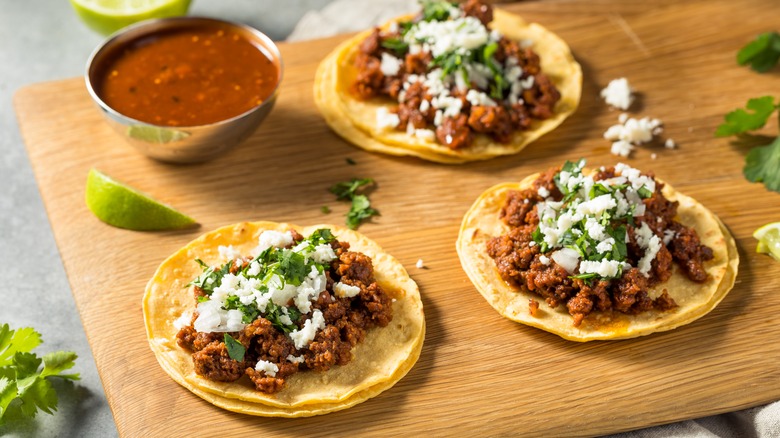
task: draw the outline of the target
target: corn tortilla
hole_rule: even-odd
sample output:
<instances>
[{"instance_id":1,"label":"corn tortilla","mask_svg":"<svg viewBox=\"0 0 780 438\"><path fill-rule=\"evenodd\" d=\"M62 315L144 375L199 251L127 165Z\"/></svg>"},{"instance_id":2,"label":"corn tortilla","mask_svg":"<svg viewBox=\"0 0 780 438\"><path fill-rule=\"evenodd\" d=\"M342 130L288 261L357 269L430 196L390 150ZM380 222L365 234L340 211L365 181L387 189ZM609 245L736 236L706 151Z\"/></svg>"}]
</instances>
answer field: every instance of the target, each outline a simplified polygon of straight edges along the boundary
<instances>
[{"instance_id":1,"label":"corn tortilla","mask_svg":"<svg viewBox=\"0 0 780 438\"><path fill-rule=\"evenodd\" d=\"M318 415L346 408L366 400L391 387L407 373L418 359L424 340L425 324L419 290L402 265L374 242L357 232L332 225L318 225L304 228L284 223L255 222L230 225L205 234L187 245L163 262L147 285L143 303L143 310L149 344L162 368L178 383L209 402L229 410L254 415L292 417ZM323 373L310 371L300 372L288 378L285 388L272 396L259 392L245 376L235 382L219 382L206 379L195 373L190 352L178 346L176 342L177 330L172 323L186 310L195 308L192 290L185 285L202 271L193 259L199 258L212 266L220 261L218 245L231 245L243 254L249 254L256 245L259 235L266 230L284 231L293 228L306 237L318 228L329 228L339 240L349 242L351 250L363 253L372 258L376 282L393 298L393 318L388 326L368 329L365 340L353 348L353 359L348 365L335 367Z\"/></svg>"},{"instance_id":2,"label":"corn tortilla","mask_svg":"<svg viewBox=\"0 0 780 438\"><path fill-rule=\"evenodd\" d=\"M440 163L457 164L516 153L543 135L553 130L575 111L579 103L582 85L582 71L565 42L556 35L536 23L526 23L521 17L496 9L491 26L509 38L518 41L531 41L533 50L541 57L542 72L550 78L561 94L561 100L556 104L554 117L544 120L534 120L529 130L515 132L510 143L501 144L482 134L476 134L473 145L461 150L453 150L432 140L425 140L399 131L380 129L376 122L376 110L382 106L389 107L396 104L387 98L377 98L365 101L356 98L348 91L357 74L353 64L361 43L372 31L363 32L349 39L340 45L320 63L315 76L314 93L315 101L329 126L344 139L366 150L400 156L409 155ZM412 16L398 18L404 20Z\"/></svg>"},{"instance_id":3,"label":"corn tortilla","mask_svg":"<svg viewBox=\"0 0 780 438\"><path fill-rule=\"evenodd\" d=\"M512 287L501 278L493 260L487 253L486 245L491 238L506 233L510 228L498 218L508 191L528 189L540 174L534 174L517 183L503 183L490 188L480 195L464 217L457 242L457 251L463 268L479 292L498 313L511 320L550 332L569 340L578 341L626 339L672 329L690 323L712 310L733 287L737 273L739 259L734 239L718 218L701 204L664 183L663 194L668 199L679 202L677 221L696 230L703 244L713 249L714 259L704 263L709 278L703 283L692 282L674 262L672 278L650 289L649 294L653 299L666 289L679 307L666 311L653 310L630 316L619 312L593 312L587 316L579 327L575 327L565 305L552 309L542 301L535 317L529 313L529 299L544 301L537 294Z\"/></svg>"}]
</instances>

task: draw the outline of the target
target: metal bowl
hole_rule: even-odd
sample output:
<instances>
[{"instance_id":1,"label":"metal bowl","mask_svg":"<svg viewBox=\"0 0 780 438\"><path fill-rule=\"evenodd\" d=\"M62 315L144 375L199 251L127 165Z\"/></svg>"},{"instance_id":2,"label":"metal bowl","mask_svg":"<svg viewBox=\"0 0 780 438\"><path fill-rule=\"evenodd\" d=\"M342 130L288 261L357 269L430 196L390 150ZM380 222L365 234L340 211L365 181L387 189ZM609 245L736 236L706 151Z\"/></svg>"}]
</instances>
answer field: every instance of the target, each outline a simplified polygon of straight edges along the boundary
<instances>
[{"instance_id":1,"label":"metal bowl","mask_svg":"<svg viewBox=\"0 0 780 438\"><path fill-rule=\"evenodd\" d=\"M87 88L90 95L111 127L140 152L150 157L161 161L181 163L201 162L215 157L242 142L254 132L271 110L276 100L283 73L283 66L279 50L270 38L254 28L241 24L216 19L197 17L177 17L145 21L126 28L114 34L96 48L88 60L85 78ZM276 66L278 72L277 83L272 93L259 105L237 116L210 124L184 127L174 127L157 125L137 120L119 113L104 102L94 88L100 68L106 60L137 39L172 29L190 28L197 26L217 26L235 31L246 38L266 54Z\"/></svg>"}]
</instances>

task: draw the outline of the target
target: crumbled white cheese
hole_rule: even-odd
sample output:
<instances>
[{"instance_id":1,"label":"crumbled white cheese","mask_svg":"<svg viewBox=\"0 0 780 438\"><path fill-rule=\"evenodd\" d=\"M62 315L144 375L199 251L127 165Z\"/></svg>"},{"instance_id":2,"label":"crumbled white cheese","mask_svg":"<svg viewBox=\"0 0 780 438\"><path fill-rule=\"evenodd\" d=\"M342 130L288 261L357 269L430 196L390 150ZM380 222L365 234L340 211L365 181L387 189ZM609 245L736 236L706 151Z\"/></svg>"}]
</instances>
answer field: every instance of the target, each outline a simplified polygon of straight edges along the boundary
<instances>
[{"instance_id":1,"label":"crumbled white cheese","mask_svg":"<svg viewBox=\"0 0 780 438\"><path fill-rule=\"evenodd\" d=\"M383 74L388 77L395 76L399 71L403 63L403 61L393 56L386 52L381 53L381 60L380 69Z\"/></svg>"},{"instance_id":2,"label":"crumbled white cheese","mask_svg":"<svg viewBox=\"0 0 780 438\"><path fill-rule=\"evenodd\" d=\"M653 232L646 223L643 223L639 228L635 229L635 235L637 243L640 247L646 251L637 264L637 268L645 277L649 277L649 273L652 266L651 264L661 247L661 240Z\"/></svg>"},{"instance_id":3,"label":"crumbled white cheese","mask_svg":"<svg viewBox=\"0 0 780 438\"><path fill-rule=\"evenodd\" d=\"M541 255L539 259L540 262L545 265L549 265L551 261L549 260L551 259L544 255Z\"/></svg>"},{"instance_id":4,"label":"crumbled white cheese","mask_svg":"<svg viewBox=\"0 0 780 438\"><path fill-rule=\"evenodd\" d=\"M564 268L567 272L572 273L574 272L580 259L579 253L573 249L567 248L561 248L551 254L551 258L559 265Z\"/></svg>"},{"instance_id":5,"label":"crumbled white cheese","mask_svg":"<svg viewBox=\"0 0 780 438\"><path fill-rule=\"evenodd\" d=\"M183 312L180 317L173 321L173 325L178 331L185 327L191 325L193 313L191 309Z\"/></svg>"},{"instance_id":6,"label":"crumbled white cheese","mask_svg":"<svg viewBox=\"0 0 780 438\"><path fill-rule=\"evenodd\" d=\"M596 216L600 215L607 210L616 207L617 203L615 199L608 194L605 194L584 202L583 202L577 206L577 213L585 215L592 215Z\"/></svg>"},{"instance_id":7,"label":"crumbled white cheese","mask_svg":"<svg viewBox=\"0 0 780 438\"><path fill-rule=\"evenodd\" d=\"M474 89L470 89L466 95L466 99L474 106L497 106L496 102L484 93Z\"/></svg>"},{"instance_id":8,"label":"crumbled white cheese","mask_svg":"<svg viewBox=\"0 0 780 438\"><path fill-rule=\"evenodd\" d=\"M623 140L619 140L612 143L611 149L611 153L614 155L624 157L628 157L635 148L632 144Z\"/></svg>"},{"instance_id":9,"label":"crumbled white cheese","mask_svg":"<svg viewBox=\"0 0 780 438\"><path fill-rule=\"evenodd\" d=\"M329 244L321 244L316 246L312 252L308 256L312 258L316 263L323 264L327 264L336 258L335 252Z\"/></svg>"},{"instance_id":10,"label":"crumbled white cheese","mask_svg":"<svg viewBox=\"0 0 780 438\"><path fill-rule=\"evenodd\" d=\"M596 247L596 251L601 254L603 254L611 252L615 243L616 243L614 239L615 238L610 237L598 243Z\"/></svg>"},{"instance_id":11,"label":"crumbled white cheese","mask_svg":"<svg viewBox=\"0 0 780 438\"><path fill-rule=\"evenodd\" d=\"M358 295L362 289L360 287L347 284L340 282L336 282L333 286L333 290L336 296L342 298L351 298Z\"/></svg>"},{"instance_id":12,"label":"crumbled white cheese","mask_svg":"<svg viewBox=\"0 0 780 438\"><path fill-rule=\"evenodd\" d=\"M295 356L291 354L289 354L286 359L288 360L286 361L293 363L297 363L299 364L304 362L304 357L303 355L299 356Z\"/></svg>"},{"instance_id":13,"label":"crumbled white cheese","mask_svg":"<svg viewBox=\"0 0 780 438\"><path fill-rule=\"evenodd\" d=\"M675 142L672 138L668 138L665 142L664 146L668 149L675 149L677 146Z\"/></svg>"},{"instance_id":14,"label":"crumbled white cheese","mask_svg":"<svg viewBox=\"0 0 780 438\"><path fill-rule=\"evenodd\" d=\"M676 236L676 232L672 230L668 229L664 231L663 243L664 245L668 245ZM661 219L659 216L658 220L660 223Z\"/></svg>"},{"instance_id":15,"label":"crumbled white cheese","mask_svg":"<svg viewBox=\"0 0 780 438\"><path fill-rule=\"evenodd\" d=\"M229 260L234 260L240 257L241 255L239 251L235 249L232 245L227 246L219 245L218 247L218 251L221 257L226 260L231 261Z\"/></svg>"},{"instance_id":16,"label":"crumbled white cheese","mask_svg":"<svg viewBox=\"0 0 780 438\"><path fill-rule=\"evenodd\" d=\"M655 153L651 153L651 156L650 156L652 160L656 160L657 158L657 154Z\"/></svg>"},{"instance_id":17,"label":"crumbled white cheese","mask_svg":"<svg viewBox=\"0 0 780 438\"><path fill-rule=\"evenodd\" d=\"M241 311L237 310L228 310L222 309L219 302L212 300L198 303L197 310L199 315L193 324L195 330L199 332L236 332L244 329L246 325L242 321L243 315Z\"/></svg>"},{"instance_id":18,"label":"crumbled white cheese","mask_svg":"<svg viewBox=\"0 0 780 438\"><path fill-rule=\"evenodd\" d=\"M430 52L435 57L457 49L473 50L486 44L489 39L489 31L476 17L467 16L445 21L421 21L404 34L404 41L410 44L419 44L420 40L430 44Z\"/></svg>"},{"instance_id":19,"label":"crumbled white cheese","mask_svg":"<svg viewBox=\"0 0 780 438\"><path fill-rule=\"evenodd\" d=\"M609 82L608 86L601 91L601 96L607 104L626 111L634 101L633 91L626 78L618 78Z\"/></svg>"},{"instance_id":20,"label":"crumbled white cheese","mask_svg":"<svg viewBox=\"0 0 780 438\"><path fill-rule=\"evenodd\" d=\"M549 191L546 187L542 186L540 186L537 191L538 195L542 197L542 198L546 198L550 196L550 192Z\"/></svg>"},{"instance_id":21,"label":"crumbled white cheese","mask_svg":"<svg viewBox=\"0 0 780 438\"><path fill-rule=\"evenodd\" d=\"M416 263L416 268L421 269L423 269L425 266L422 259L418 259L418 261Z\"/></svg>"},{"instance_id":22,"label":"crumbled white cheese","mask_svg":"<svg viewBox=\"0 0 780 438\"><path fill-rule=\"evenodd\" d=\"M277 372L279 371L279 367L275 364L268 361L262 360L258 360L257 365L256 363L255 369L258 371L264 372L267 376L271 377L275 377Z\"/></svg>"},{"instance_id":23,"label":"crumbled white cheese","mask_svg":"<svg viewBox=\"0 0 780 438\"><path fill-rule=\"evenodd\" d=\"M579 270L579 274L595 273L602 277L616 277L619 272L621 267L625 265L625 263L620 261L604 259L600 261L589 261L585 260L580 263Z\"/></svg>"},{"instance_id":24,"label":"crumbled white cheese","mask_svg":"<svg viewBox=\"0 0 780 438\"><path fill-rule=\"evenodd\" d=\"M385 130L395 129L400 123L400 117L396 114L391 112L384 106L380 106L376 112L376 122L378 129Z\"/></svg>"},{"instance_id":25,"label":"crumbled white cheese","mask_svg":"<svg viewBox=\"0 0 780 438\"><path fill-rule=\"evenodd\" d=\"M662 132L662 122L657 119L652 119L648 117L639 119L629 118L623 122L609 127L604 134L605 139L614 141L621 140L629 142L633 144L643 144L652 140L654 135Z\"/></svg>"},{"instance_id":26,"label":"crumbled white cheese","mask_svg":"<svg viewBox=\"0 0 780 438\"><path fill-rule=\"evenodd\" d=\"M530 241L528 244L529 247L534 247L536 244L536 242L534 241Z\"/></svg>"},{"instance_id":27,"label":"crumbled white cheese","mask_svg":"<svg viewBox=\"0 0 780 438\"><path fill-rule=\"evenodd\" d=\"M423 139L421 140L433 141L436 139L435 132L429 129L415 129L413 135L418 138Z\"/></svg>"},{"instance_id":28,"label":"crumbled white cheese","mask_svg":"<svg viewBox=\"0 0 780 438\"><path fill-rule=\"evenodd\" d=\"M422 99L422 100L419 107L420 112L425 113L430 109L430 102L426 99Z\"/></svg>"},{"instance_id":29,"label":"crumbled white cheese","mask_svg":"<svg viewBox=\"0 0 780 438\"><path fill-rule=\"evenodd\" d=\"M259 253L271 247L283 248L293 244L293 239L291 233L288 231L282 232L271 230L266 230L259 236L258 245L255 249L255 253Z\"/></svg>"},{"instance_id":30,"label":"crumbled white cheese","mask_svg":"<svg viewBox=\"0 0 780 438\"><path fill-rule=\"evenodd\" d=\"M319 309L315 309L312 314L311 318L305 321L304 328L293 330L289 335L294 344L297 349L305 348L315 337L318 331L325 327L325 321L321 311Z\"/></svg>"}]
</instances>

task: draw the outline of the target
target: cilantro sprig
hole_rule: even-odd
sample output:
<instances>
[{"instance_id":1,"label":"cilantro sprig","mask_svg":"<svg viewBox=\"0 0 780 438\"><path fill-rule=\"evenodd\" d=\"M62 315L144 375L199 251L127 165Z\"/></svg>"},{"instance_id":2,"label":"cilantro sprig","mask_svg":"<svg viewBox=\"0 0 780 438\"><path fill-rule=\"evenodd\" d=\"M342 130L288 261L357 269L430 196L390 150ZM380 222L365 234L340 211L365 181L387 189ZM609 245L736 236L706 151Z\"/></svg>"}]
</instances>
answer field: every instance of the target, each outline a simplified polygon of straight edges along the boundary
<instances>
[{"instance_id":1,"label":"cilantro sprig","mask_svg":"<svg viewBox=\"0 0 780 438\"><path fill-rule=\"evenodd\" d=\"M764 96L748 100L745 109L738 109L727 114L724 123L717 127L715 135L720 137L733 136L744 136L750 132L764 127L773 113L780 108L780 103L776 103L773 96ZM745 159L745 164L743 168L743 174L750 182L762 182L766 188L773 191L780 192L780 135L767 145L756 147L749 151Z\"/></svg>"},{"instance_id":2,"label":"cilantro sprig","mask_svg":"<svg viewBox=\"0 0 780 438\"><path fill-rule=\"evenodd\" d=\"M375 186L374 180L370 178L353 178L353 179L335 184L329 188L329 191L335 195L338 200L348 199L351 203L351 207L346 217L346 225L351 229L357 229L360 224L371 217L379 215L379 211L371 207L370 201L368 197L365 193L357 193L365 188Z\"/></svg>"},{"instance_id":3,"label":"cilantro sprig","mask_svg":"<svg viewBox=\"0 0 780 438\"><path fill-rule=\"evenodd\" d=\"M780 59L780 34L777 32L770 32L759 35L754 41L749 43L740 50L737 55L737 61L740 66L749 65L756 72L763 73L768 71L775 67Z\"/></svg>"},{"instance_id":4,"label":"cilantro sprig","mask_svg":"<svg viewBox=\"0 0 780 438\"><path fill-rule=\"evenodd\" d=\"M30 327L12 330L8 324L3 324L0 328L0 426L10 420L16 420L24 418L34 418L38 410L51 414L57 410L58 402L57 395L49 380L55 377L70 380L79 380L79 374L62 374L74 366L77 355L73 352L60 351L46 354L41 358L31 351L42 343L40 334Z\"/></svg>"},{"instance_id":5,"label":"cilantro sprig","mask_svg":"<svg viewBox=\"0 0 780 438\"><path fill-rule=\"evenodd\" d=\"M456 3L442 0L421 0L422 12L422 21L446 21L450 16L450 11L454 8L458 7Z\"/></svg>"}]
</instances>

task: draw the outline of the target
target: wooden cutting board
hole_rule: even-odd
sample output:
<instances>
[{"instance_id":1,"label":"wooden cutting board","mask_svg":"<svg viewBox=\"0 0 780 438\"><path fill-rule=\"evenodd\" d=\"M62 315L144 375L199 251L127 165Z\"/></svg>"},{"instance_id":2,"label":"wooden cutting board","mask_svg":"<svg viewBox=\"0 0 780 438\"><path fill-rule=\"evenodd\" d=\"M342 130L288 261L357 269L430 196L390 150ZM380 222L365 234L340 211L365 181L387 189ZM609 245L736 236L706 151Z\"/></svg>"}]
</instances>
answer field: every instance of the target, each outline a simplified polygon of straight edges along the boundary
<instances>
[{"instance_id":1,"label":"wooden cutting board","mask_svg":"<svg viewBox=\"0 0 780 438\"><path fill-rule=\"evenodd\" d=\"M773 1L707 1L676 4L670 1L624 2L603 0L520 3L507 8L545 25L569 42L585 74L581 108L560 127L516 156L459 166L449 166L372 154L351 147L328 130L312 102L312 78L318 62L341 38L281 45L287 72L276 109L247 143L207 164L165 165L140 156L103 123L79 78L33 85L18 91L15 102L22 131L72 289L121 436L186 436L208 430L219 435L382 435L426 432L438 435L593 435L626 430L735 410L780 399L780 344L777 340L780 264L754 252L753 230L764 223L780 220L780 195L748 182L740 174L746 149L712 136L723 115L754 97L780 91L778 72L760 75L734 64L736 50L759 33L776 29L780 4ZM379 186L370 198L383 215L360 229L403 262L422 289L428 330L421 358L409 374L392 389L354 408L324 416L294 420L251 417L217 409L175 384L160 368L147 345L141 311L144 286L161 261L199 234L227 224L248 220L286 221L299 224L342 223L348 205L335 201L326 188L350 177L373 177ZM602 135L619 114L608 109L597 94L610 79L627 76L640 95L633 114L661 118L665 123L665 135L680 144L676 151L657 145L641 147L627 163L654 172L717 213L737 237L741 261L736 287L712 313L686 327L633 340L579 344L503 319L481 298L462 271L454 248L461 216L485 188L584 156L592 166L616 164ZM146 233L115 229L100 222L85 208L83 190L88 170L93 166L194 216L203 226L197 231ZM327 216L320 211L324 204L334 211ZM414 267L418 259L425 261L425 270Z\"/></svg>"}]
</instances>

